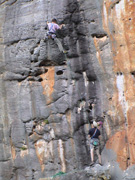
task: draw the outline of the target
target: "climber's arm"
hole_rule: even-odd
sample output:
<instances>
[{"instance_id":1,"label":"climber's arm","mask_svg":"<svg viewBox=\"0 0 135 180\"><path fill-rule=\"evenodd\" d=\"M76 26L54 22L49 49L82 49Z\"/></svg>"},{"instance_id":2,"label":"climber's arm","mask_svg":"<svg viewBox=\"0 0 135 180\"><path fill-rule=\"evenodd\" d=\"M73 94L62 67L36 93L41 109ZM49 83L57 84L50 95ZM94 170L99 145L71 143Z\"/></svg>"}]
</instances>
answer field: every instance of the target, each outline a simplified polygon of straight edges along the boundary
<instances>
[{"instance_id":1,"label":"climber's arm","mask_svg":"<svg viewBox=\"0 0 135 180\"><path fill-rule=\"evenodd\" d=\"M62 24L58 27L61 29L63 29L61 28L65 26L65 24Z\"/></svg>"}]
</instances>

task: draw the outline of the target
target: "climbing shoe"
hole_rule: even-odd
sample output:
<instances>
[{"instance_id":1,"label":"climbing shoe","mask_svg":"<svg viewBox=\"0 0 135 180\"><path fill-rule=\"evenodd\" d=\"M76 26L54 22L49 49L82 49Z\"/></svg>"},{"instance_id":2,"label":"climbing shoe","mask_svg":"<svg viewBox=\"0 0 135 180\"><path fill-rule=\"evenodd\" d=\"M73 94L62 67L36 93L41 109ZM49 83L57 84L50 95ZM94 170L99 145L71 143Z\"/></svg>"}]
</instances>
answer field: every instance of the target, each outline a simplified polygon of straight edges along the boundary
<instances>
[{"instance_id":1,"label":"climbing shoe","mask_svg":"<svg viewBox=\"0 0 135 180\"><path fill-rule=\"evenodd\" d=\"M91 161L90 166L93 166L94 164L94 162L92 162Z\"/></svg>"},{"instance_id":2,"label":"climbing shoe","mask_svg":"<svg viewBox=\"0 0 135 180\"><path fill-rule=\"evenodd\" d=\"M97 163L101 166L104 166L100 163Z\"/></svg>"}]
</instances>

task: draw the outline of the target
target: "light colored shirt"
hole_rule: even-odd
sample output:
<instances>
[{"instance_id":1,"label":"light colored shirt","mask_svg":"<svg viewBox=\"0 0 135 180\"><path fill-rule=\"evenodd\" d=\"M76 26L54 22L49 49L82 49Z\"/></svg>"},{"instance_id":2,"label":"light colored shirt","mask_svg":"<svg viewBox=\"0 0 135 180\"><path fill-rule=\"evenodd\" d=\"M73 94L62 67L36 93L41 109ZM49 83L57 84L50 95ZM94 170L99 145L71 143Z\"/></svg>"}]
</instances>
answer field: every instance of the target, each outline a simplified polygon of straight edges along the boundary
<instances>
[{"instance_id":1,"label":"light colored shirt","mask_svg":"<svg viewBox=\"0 0 135 180\"><path fill-rule=\"evenodd\" d=\"M48 26L49 32L56 33L56 30L60 29L60 26L58 24L54 23L48 23Z\"/></svg>"}]
</instances>

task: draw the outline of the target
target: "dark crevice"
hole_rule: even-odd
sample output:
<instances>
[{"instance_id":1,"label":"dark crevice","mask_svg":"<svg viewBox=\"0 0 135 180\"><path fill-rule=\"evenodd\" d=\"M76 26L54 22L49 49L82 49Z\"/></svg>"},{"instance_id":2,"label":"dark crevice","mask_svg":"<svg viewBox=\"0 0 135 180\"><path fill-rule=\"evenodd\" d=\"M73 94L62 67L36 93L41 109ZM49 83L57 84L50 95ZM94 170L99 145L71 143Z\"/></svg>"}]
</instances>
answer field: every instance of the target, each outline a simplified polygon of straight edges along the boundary
<instances>
[{"instance_id":1,"label":"dark crevice","mask_svg":"<svg viewBox=\"0 0 135 180\"><path fill-rule=\"evenodd\" d=\"M31 81L35 81L42 82L44 80L40 77L28 77L28 79L26 80Z\"/></svg>"},{"instance_id":2,"label":"dark crevice","mask_svg":"<svg viewBox=\"0 0 135 180\"><path fill-rule=\"evenodd\" d=\"M3 4L7 1L9 0L5 0L1 2L0 3L1 6Z\"/></svg>"},{"instance_id":3,"label":"dark crevice","mask_svg":"<svg viewBox=\"0 0 135 180\"><path fill-rule=\"evenodd\" d=\"M32 169L32 180L35 180L34 175L35 171L36 170Z\"/></svg>"},{"instance_id":4,"label":"dark crevice","mask_svg":"<svg viewBox=\"0 0 135 180\"><path fill-rule=\"evenodd\" d=\"M41 77L36 81L40 82L44 81L43 80Z\"/></svg>"},{"instance_id":5,"label":"dark crevice","mask_svg":"<svg viewBox=\"0 0 135 180\"><path fill-rule=\"evenodd\" d=\"M114 8L116 4L119 4L121 0L116 0L110 7L112 10Z\"/></svg>"},{"instance_id":6,"label":"dark crevice","mask_svg":"<svg viewBox=\"0 0 135 180\"><path fill-rule=\"evenodd\" d=\"M10 79L5 79L5 81L11 81L9 82L16 81L20 82L24 81L27 77L23 77L25 78L17 79L18 78Z\"/></svg>"},{"instance_id":7,"label":"dark crevice","mask_svg":"<svg viewBox=\"0 0 135 180\"><path fill-rule=\"evenodd\" d=\"M91 103L90 102L89 107L90 112L93 108L92 104L93 106L93 103Z\"/></svg>"},{"instance_id":8,"label":"dark crevice","mask_svg":"<svg viewBox=\"0 0 135 180\"><path fill-rule=\"evenodd\" d=\"M123 75L123 73L121 72L117 72L117 75Z\"/></svg>"},{"instance_id":9,"label":"dark crevice","mask_svg":"<svg viewBox=\"0 0 135 180\"><path fill-rule=\"evenodd\" d=\"M6 5L12 5L16 3L18 1L16 0L11 0L11 3L10 1L6 3L8 4Z\"/></svg>"},{"instance_id":10,"label":"dark crevice","mask_svg":"<svg viewBox=\"0 0 135 180\"><path fill-rule=\"evenodd\" d=\"M66 64L66 60L60 61L62 62L57 62L50 60L42 60L38 65L38 67L46 66L44 67L52 66L56 66L65 65Z\"/></svg>"},{"instance_id":11,"label":"dark crevice","mask_svg":"<svg viewBox=\"0 0 135 180\"><path fill-rule=\"evenodd\" d=\"M62 72L64 71L60 70L55 73L58 75L62 75L64 73Z\"/></svg>"},{"instance_id":12,"label":"dark crevice","mask_svg":"<svg viewBox=\"0 0 135 180\"><path fill-rule=\"evenodd\" d=\"M91 23L95 23L95 20L94 19L89 22Z\"/></svg>"},{"instance_id":13,"label":"dark crevice","mask_svg":"<svg viewBox=\"0 0 135 180\"><path fill-rule=\"evenodd\" d=\"M35 76L36 77L40 75L48 72L48 68L47 70L45 67L42 67L32 70L31 71L29 74L31 76Z\"/></svg>"},{"instance_id":14,"label":"dark crevice","mask_svg":"<svg viewBox=\"0 0 135 180\"><path fill-rule=\"evenodd\" d=\"M95 33L91 34L92 37L95 38L93 37L100 38L107 37L109 36L105 33L100 33L102 34L98 33L100 34Z\"/></svg>"},{"instance_id":15,"label":"dark crevice","mask_svg":"<svg viewBox=\"0 0 135 180\"><path fill-rule=\"evenodd\" d=\"M9 42L8 42L3 43L8 46L10 46L16 44L21 40L19 39L20 40L16 40Z\"/></svg>"},{"instance_id":16,"label":"dark crevice","mask_svg":"<svg viewBox=\"0 0 135 180\"><path fill-rule=\"evenodd\" d=\"M131 75L135 76L135 71L133 71L132 70Z\"/></svg>"},{"instance_id":17,"label":"dark crevice","mask_svg":"<svg viewBox=\"0 0 135 180\"><path fill-rule=\"evenodd\" d=\"M16 74L17 75L21 75L21 77L17 78L19 77L15 77L11 79L11 77L7 78L5 78L5 81L16 81L21 82L27 79L29 81L39 81L40 82L44 80L39 76L41 75L48 72L48 69L44 67L40 67L40 69L38 66L37 68L33 70L31 68L30 71L26 76L24 73Z\"/></svg>"},{"instance_id":18,"label":"dark crevice","mask_svg":"<svg viewBox=\"0 0 135 180\"><path fill-rule=\"evenodd\" d=\"M55 66L56 64L56 62L49 60L44 60L39 63L39 67L44 66Z\"/></svg>"},{"instance_id":19,"label":"dark crevice","mask_svg":"<svg viewBox=\"0 0 135 180\"><path fill-rule=\"evenodd\" d=\"M45 69L45 73L49 72L48 71L48 69Z\"/></svg>"}]
</instances>

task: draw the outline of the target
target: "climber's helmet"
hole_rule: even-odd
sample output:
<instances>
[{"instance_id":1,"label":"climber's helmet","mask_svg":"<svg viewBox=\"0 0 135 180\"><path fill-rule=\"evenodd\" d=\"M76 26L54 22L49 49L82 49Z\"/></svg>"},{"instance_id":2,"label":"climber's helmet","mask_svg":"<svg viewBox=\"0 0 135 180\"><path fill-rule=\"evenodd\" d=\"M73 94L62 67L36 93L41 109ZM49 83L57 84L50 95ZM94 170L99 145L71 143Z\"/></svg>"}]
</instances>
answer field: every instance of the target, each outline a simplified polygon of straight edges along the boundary
<instances>
[{"instance_id":1,"label":"climber's helmet","mask_svg":"<svg viewBox=\"0 0 135 180\"><path fill-rule=\"evenodd\" d=\"M54 17L52 20L52 22L57 23L57 21Z\"/></svg>"},{"instance_id":2,"label":"climber's helmet","mask_svg":"<svg viewBox=\"0 0 135 180\"><path fill-rule=\"evenodd\" d=\"M99 126L98 125L96 121L93 121L93 126L95 127Z\"/></svg>"}]
</instances>

